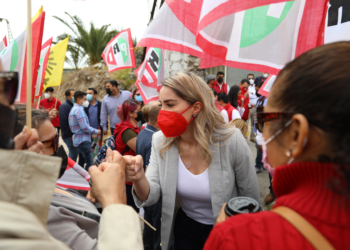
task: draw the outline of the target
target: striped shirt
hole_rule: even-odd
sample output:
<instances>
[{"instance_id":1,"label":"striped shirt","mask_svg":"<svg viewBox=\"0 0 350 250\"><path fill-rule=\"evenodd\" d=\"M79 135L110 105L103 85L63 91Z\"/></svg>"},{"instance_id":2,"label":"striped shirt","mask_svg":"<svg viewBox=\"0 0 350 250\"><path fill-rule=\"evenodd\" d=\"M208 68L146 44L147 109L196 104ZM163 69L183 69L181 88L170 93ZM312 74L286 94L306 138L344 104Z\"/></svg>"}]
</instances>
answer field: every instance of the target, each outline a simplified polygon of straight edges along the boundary
<instances>
[{"instance_id":1,"label":"striped shirt","mask_svg":"<svg viewBox=\"0 0 350 250\"><path fill-rule=\"evenodd\" d=\"M73 136L73 143L74 147L76 147L82 143L82 142L87 141L91 142L91 134L97 134L98 130L90 126L88 118L84 110L83 106L81 106L75 103L69 114L69 118L68 119L71 132L72 130Z\"/></svg>"}]
</instances>

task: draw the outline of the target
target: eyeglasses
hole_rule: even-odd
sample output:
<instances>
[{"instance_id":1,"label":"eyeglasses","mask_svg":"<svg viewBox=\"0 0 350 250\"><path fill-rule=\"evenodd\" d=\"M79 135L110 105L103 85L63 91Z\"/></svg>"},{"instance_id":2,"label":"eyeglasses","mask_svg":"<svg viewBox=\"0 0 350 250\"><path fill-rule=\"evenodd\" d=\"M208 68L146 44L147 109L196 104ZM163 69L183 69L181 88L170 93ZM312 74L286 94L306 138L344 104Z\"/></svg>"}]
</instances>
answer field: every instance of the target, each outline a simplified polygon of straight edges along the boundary
<instances>
[{"instance_id":1,"label":"eyeglasses","mask_svg":"<svg viewBox=\"0 0 350 250\"><path fill-rule=\"evenodd\" d=\"M4 92L11 105L13 104L17 95L18 89L18 73L16 72L0 72L0 85L4 86L0 89L3 89Z\"/></svg>"},{"instance_id":2,"label":"eyeglasses","mask_svg":"<svg viewBox=\"0 0 350 250\"><path fill-rule=\"evenodd\" d=\"M53 150L55 154L58 148L59 138L58 134L56 134L55 137L49 140L43 141L42 142L45 148L48 148L53 147Z\"/></svg>"},{"instance_id":3,"label":"eyeglasses","mask_svg":"<svg viewBox=\"0 0 350 250\"><path fill-rule=\"evenodd\" d=\"M256 124L256 128L257 128L259 132L263 132L264 124L266 122L272 121L284 118L289 118L294 114L296 113L292 112L274 112L264 113L263 111L264 107L262 106L258 106L256 112L254 119L254 123Z\"/></svg>"}]
</instances>

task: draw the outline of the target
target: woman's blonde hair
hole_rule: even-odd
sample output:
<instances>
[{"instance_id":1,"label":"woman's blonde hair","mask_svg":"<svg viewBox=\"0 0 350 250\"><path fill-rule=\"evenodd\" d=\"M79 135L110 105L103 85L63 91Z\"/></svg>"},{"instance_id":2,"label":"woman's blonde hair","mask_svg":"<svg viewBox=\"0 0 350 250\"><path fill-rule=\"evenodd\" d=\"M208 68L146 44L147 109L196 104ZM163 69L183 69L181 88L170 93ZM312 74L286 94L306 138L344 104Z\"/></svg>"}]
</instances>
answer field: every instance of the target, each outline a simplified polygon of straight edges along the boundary
<instances>
[{"instance_id":1,"label":"woman's blonde hair","mask_svg":"<svg viewBox=\"0 0 350 250\"><path fill-rule=\"evenodd\" d=\"M212 155L209 149L209 143L218 146L214 142L225 141L234 133L235 128L229 124L226 123L214 104L213 99L212 91L202 79L193 73L179 73L167 79L163 83L163 87L168 87L172 89L178 97L186 101L191 105L197 102L202 103L203 107L202 109L192 122L194 125L194 137L198 145L200 154L207 162L209 166L212 161ZM173 144L178 147L179 137L174 137L172 138L166 138L160 151L160 156L165 152L171 148ZM217 135L213 136L214 132Z\"/></svg>"},{"instance_id":2,"label":"woman's blonde hair","mask_svg":"<svg viewBox=\"0 0 350 250\"><path fill-rule=\"evenodd\" d=\"M233 125L241 131L243 136L245 137L243 138L247 138L248 134L247 135L248 131L248 126L246 122L243 120L238 118L236 119L235 119L230 122L231 124L232 125Z\"/></svg>"},{"instance_id":3,"label":"woman's blonde hair","mask_svg":"<svg viewBox=\"0 0 350 250\"><path fill-rule=\"evenodd\" d=\"M149 110L149 105L150 107L149 103L145 105L141 108L141 110L143 114L143 120L147 122L148 124L149 120L148 112Z\"/></svg>"}]
</instances>

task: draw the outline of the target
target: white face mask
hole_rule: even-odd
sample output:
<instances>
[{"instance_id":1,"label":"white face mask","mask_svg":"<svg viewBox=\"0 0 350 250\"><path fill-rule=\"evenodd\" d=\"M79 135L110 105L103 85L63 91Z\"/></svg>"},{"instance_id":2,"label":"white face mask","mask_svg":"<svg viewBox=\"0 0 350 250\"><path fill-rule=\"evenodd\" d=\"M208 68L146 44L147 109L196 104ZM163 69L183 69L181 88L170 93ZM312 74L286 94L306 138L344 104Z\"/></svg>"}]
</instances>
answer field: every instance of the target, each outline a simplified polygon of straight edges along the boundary
<instances>
[{"instance_id":1,"label":"white face mask","mask_svg":"<svg viewBox=\"0 0 350 250\"><path fill-rule=\"evenodd\" d=\"M50 98L50 94L48 93L44 93L44 98L49 99Z\"/></svg>"},{"instance_id":2,"label":"white face mask","mask_svg":"<svg viewBox=\"0 0 350 250\"><path fill-rule=\"evenodd\" d=\"M267 78L269 76L266 72L263 76L265 78Z\"/></svg>"},{"instance_id":3,"label":"white face mask","mask_svg":"<svg viewBox=\"0 0 350 250\"><path fill-rule=\"evenodd\" d=\"M254 79L251 79L249 80L250 84L254 84Z\"/></svg>"},{"instance_id":4,"label":"white face mask","mask_svg":"<svg viewBox=\"0 0 350 250\"><path fill-rule=\"evenodd\" d=\"M86 108L89 106L89 100L88 102L87 100L83 102L82 106Z\"/></svg>"}]
</instances>

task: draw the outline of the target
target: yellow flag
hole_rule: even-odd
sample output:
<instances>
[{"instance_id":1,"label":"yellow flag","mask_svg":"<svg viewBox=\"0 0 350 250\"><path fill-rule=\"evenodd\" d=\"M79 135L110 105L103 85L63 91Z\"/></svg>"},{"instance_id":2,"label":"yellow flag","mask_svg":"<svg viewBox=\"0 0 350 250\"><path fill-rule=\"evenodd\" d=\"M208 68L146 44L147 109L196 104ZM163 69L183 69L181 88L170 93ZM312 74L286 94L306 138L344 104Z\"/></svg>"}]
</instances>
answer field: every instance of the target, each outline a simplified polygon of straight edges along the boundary
<instances>
[{"instance_id":1,"label":"yellow flag","mask_svg":"<svg viewBox=\"0 0 350 250\"><path fill-rule=\"evenodd\" d=\"M39 17L43 10L43 6L41 6L39 10L37 12L32 18L32 20L31 18L32 23Z\"/></svg>"},{"instance_id":2,"label":"yellow flag","mask_svg":"<svg viewBox=\"0 0 350 250\"><path fill-rule=\"evenodd\" d=\"M48 60L47 68L46 69L43 91L48 87L59 86L61 83L63 70L65 59L68 43L69 37L58 43L53 47L51 48Z\"/></svg>"}]
</instances>

